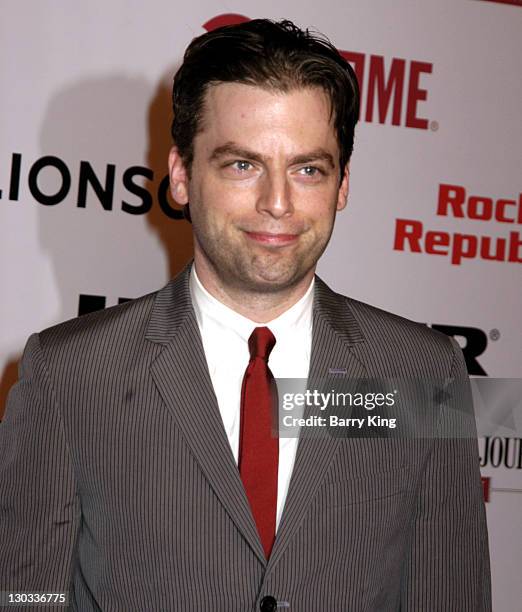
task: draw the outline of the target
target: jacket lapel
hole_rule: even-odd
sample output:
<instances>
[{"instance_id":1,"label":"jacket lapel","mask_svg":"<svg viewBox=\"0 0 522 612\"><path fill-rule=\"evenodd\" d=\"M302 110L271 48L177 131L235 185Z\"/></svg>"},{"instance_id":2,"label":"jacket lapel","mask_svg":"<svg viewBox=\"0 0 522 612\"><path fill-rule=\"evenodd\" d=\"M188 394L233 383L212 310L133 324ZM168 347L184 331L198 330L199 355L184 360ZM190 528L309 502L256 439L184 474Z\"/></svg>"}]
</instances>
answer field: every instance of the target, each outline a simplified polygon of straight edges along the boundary
<instances>
[{"instance_id":1,"label":"jacket lapel","mask_svg":"<svg viewBox=\"0 0 522 612\"><path fill-rule=\"evenodd\" d=\"M158 293L148 327L147 338L152 341L164 344L164 348L151 367L151 374L166 406L170 410L188 445L214 491L245 539L262 562L266 563L265 557L229 442L224 428L208 370L201 338L190 295L189 284L190 265L182 273Z\"/></svg>"},{"instance_id":2,"label":"jacket lapel","mask_svg":"<svg viewBox=\"0 0 522 612\"><path fill-rule=\"evenodd\" d=\"M365 341L361 331L348 305L347 298L335 293L322 281L316 276L315 285L311 358L308 382L308 389L316 388L316 381L333 377L330 370L340 370L346 380L362 378L368 376L365 366L352 352L353 345ZM269 562L267 572L278 561L300 524L339 446L339 438L325 435L320 437L304 437L299 440L295 462L280 526Z\"/></svg>"},{"instance_id":3,"label":"jacket lapel","mask_svg":"<svg viewBox=\"0 0 522 612\"><path fill-rule=\"evenodd\" d=\"M190 263L183 272L158 293L148 326L147 339L165 346L151 367L151 374L166 406L172 414L195 458L221 502L247 542L264 565L266 560L234 458L224 428L208 370L201 338L192 304L189 287ZM316 276L315 285L309 388L314 388L314 381L330 378L332 369L340 369L347 380L367 377L365 365L352 352L353 345L365 341L361 331L348 305L347 299L333 291ZM268 565L267 571L278 561L298 528L338 448L340 438L328 436L300 439L281 523Z\"/></svg>"}]
</instances>

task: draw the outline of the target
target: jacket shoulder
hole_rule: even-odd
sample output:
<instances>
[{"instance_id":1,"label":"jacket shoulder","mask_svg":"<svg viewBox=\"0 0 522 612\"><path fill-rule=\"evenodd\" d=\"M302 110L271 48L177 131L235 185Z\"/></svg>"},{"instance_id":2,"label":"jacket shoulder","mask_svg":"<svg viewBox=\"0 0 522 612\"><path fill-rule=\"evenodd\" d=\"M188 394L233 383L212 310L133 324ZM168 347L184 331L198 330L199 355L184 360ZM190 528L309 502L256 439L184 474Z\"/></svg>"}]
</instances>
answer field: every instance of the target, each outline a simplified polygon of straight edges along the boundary
<instances>
[{"instance_id":1,"label":"jacket shoulder","mask_svg":"<svg viewBox=\"0 0 522 612\"><path fill-rule=\"evenodd\" d=\"M427 375L438 377L450 375L456 360L463 360L461 351L455 340L440 332L432 329L426 323L420 323L363 302L344 296L348 308L357 322L365 341L360 346L360 350L370 356L372 361L379 364L382 371L384 364L392 364L391 369L410 375Z\"/></svg>"},{"instance_id":2,"label":"jacket shoulder","mask_svg":"<svg viewBox=\"0 0 522 612\"><path fill-rule=\"evenodd\" d=\"M132 345L139 339L144 337L154 302L159 291L151 293L124 303L77 317L42 330L38 335L42 349L46 355L74 351L75 356L88 355L84 352L102 347L109 352L119 345L126 343Z\"/></svg>"},{"instance_id":3,"label":"jacket shoulder","mask_svg":"<svg viewBox=\"0 0 522 612\"><path fill-rule=\"evenodd\" d=\"M407 334L429 342L438 342L447 343L448 337L444 334L436 330L431 329L426 323L415 321L394 313L355 299L345 296L343 296L346 301L347 306L351 311L361 327L364 334L371 337L377 333L381 335L385 333L393 336Z\"/></svg>"}]
</instances>

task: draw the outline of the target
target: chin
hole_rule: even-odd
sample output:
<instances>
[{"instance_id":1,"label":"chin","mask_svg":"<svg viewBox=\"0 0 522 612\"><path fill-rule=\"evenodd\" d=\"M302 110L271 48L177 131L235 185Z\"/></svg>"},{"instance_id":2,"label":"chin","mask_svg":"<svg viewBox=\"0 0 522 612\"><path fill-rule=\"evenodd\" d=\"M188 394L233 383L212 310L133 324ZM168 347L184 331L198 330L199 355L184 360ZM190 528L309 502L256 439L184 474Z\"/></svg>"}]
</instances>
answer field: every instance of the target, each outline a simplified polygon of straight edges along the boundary
<instances>
[{"instance_id":1,"label":"chin","mask_svg":"<svg viewBox=\"0 0 522 612\"><path fill-rule=\"evenodd\" d=\"M291 287L300 281L306 274L308 270L303 272L296 269L292 270L286 269L281 271L271 270L268 268L258 272L253 270L241 277L242 285L252 291L263 293L268 293L280 291Z\"/></svg>"}]
</instances>

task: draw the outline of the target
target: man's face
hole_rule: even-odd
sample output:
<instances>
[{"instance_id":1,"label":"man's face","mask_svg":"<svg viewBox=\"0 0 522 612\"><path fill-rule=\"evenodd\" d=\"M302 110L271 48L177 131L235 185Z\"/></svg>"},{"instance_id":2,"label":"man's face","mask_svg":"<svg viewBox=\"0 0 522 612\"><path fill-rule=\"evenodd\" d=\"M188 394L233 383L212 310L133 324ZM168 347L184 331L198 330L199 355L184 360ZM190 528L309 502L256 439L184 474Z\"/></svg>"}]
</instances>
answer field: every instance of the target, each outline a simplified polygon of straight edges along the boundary
<instances>
[{"instance_id":1,"label":"man's face","mask_svg":"<svg viewBox=\"0 0 522 612\"><path fill-rule=\"evenodd\" d=\"M327 95L320 89L299 89L283 93L237 83L224 83L210 87L206 95L202 129L195 137L193 162L190 181L175 147L169 158L172 194L181 205L189 201L194 235L196 269L204 268L220 286L260 293L284 290L313 275L317 261L328 243L333 227L336 211L345 207L348 187L347 173L339 187L339 150Z\"/></svg>"}]
</instances>

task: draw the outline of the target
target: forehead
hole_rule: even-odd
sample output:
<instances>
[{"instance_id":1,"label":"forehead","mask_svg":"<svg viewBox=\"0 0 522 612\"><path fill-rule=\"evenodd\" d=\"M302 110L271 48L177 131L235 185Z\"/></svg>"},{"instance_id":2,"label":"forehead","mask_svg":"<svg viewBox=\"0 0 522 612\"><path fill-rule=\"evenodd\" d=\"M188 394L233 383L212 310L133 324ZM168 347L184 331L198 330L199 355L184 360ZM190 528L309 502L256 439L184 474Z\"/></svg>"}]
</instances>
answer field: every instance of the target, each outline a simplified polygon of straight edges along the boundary
<instances>
[{"instance_id":1,"label":"forehead","mask_svg":"<svg viewBox=\"0 0 522 612\"><path fill-rule=\"evenodd\" d=\"M297 149L320 147L328 149L334 156L338 154L337 134L334 127L330 101L325 91L319 88L295 88L285 92L256 86L237 83L221 83L209 87L205 95L203 115L200 129L195 140L195 148L211 148L230 141L266 152L270 149L295 153Z\"/></svg>"}]
</instances>

